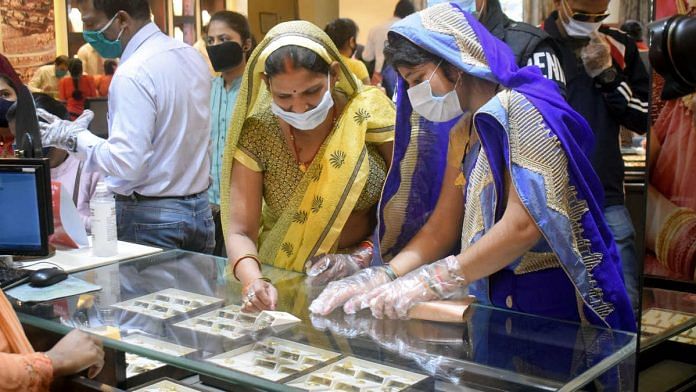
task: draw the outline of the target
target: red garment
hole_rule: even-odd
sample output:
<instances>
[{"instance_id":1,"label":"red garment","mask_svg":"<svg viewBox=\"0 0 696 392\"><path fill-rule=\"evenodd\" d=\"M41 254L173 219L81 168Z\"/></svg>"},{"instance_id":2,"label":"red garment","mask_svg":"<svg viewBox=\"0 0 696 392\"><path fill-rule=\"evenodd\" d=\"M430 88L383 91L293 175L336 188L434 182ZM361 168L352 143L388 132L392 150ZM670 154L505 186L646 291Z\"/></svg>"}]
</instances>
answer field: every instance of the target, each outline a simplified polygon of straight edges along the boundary
<instances>
[{"instance_id":1,"label":"red garment","mask_svg":"<svg viewBox=\"0 0 696 392\"><path fill-rule=\"evenodd\" d=\"M59 98L67 102L67 109L70 115L71 120L73 120L79 116L84 110L86 98L95 97L98 95L97 94L93 78L88 75L81 75L78 84L79 89L82 93L82 99L78 100L72 97L74 89L74 81L72 77L68 77L62 78L59 82Z\"/></svg>"},{"instance_id":2,"label":"red garment","mask_svg":"<svg viewBox=\"0 0 696 392\"><path fill-rule=\"evenodd\" d=\"M99 78L97 85L97 91L99 96L104 97L108 96L108 91L113 75L104 75Z\"/></svg>"}]
</instances>

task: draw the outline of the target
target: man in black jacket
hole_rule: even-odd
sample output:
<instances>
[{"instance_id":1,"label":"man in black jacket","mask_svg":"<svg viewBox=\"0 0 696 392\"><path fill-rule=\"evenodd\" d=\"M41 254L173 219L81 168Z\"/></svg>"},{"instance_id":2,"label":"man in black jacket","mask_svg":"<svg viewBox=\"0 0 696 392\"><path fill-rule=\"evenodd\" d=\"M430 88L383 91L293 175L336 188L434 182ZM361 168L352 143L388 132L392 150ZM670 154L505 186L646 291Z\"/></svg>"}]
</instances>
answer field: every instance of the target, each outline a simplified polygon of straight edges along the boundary
<instances>
[{"instance_id":1,"label":"man in black jacket","mask_svg":"<svg viewBox=\"0 0 696 392\"><path fill-rule=\"evenodd\" d=\"M503 13L499 0L477 0L475 2L479 20L494 36L507 44L512 50L517 61L517 65L521 67L532 65L539 67L543 75L547 78L555 81L564 94L566 86L566 79L559 58L560 49L553 38L537 27L521 22L513 21Z\"/></svg>"},{"instance_id":2,"label":"man in black jacket","mask_svg":"<svg viewBox=\"0 0 696 392\"><path fill-rule=\"evenodd\" d=\"M621 31L600 24L608 16L607 9L609 0L554 0L556 9L543 24L543 29L556 40L561 49L560 58L565 72L567 99L571 106L587 120L595 135L595 147L590 157L594 168L602 183L605 195L604 206L604 215L613 234L622 260L624 280L634 308L638 310L638 263L634 240L635 232L628 212L624 205L624 166L619 143L620 126L642 134L647 132L649 79L634 41Z\"/></svg>"}]
</instances>

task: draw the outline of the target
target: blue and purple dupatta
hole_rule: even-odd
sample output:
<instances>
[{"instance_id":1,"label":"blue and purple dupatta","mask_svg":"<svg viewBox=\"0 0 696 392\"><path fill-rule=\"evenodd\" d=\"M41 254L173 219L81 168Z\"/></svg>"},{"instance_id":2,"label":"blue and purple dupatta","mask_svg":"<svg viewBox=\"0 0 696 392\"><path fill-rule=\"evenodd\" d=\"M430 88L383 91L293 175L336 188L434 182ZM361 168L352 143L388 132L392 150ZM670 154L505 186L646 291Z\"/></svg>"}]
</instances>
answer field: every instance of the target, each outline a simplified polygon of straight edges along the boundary
<instances>
[{"instance_id":1,"label":"blue and purple dupatta","mask_svg":"<svg viewBox=\"0 0 696 392\"><path fill-rule=\"evenodd\" d=\"M595 140L585 120L571 108L561 96L555 83L544 78L536 67L518 68L511 50L501 41L494 37L472 16L453 4L440 4L405 18L392 26L390 34L399 34L469 74L497 83L506 88L474 115L474 121L487 161L484 169L492 178L489 191L477 193L467 189L466 199L480 198L481 211L468 211L464 214L481 213L485 224L470 233L464 228L462 249L476 241L501 218L504 206L493 199L484 200L483 194L504 195L504 171L510 172L515 189L542 232L545 244L572 282L583 309L581 317L596 325L633 331L636 325L622 279L620 261L612 235L604 220L601 207L603 195L602 187L587 157ZM379 211L379 247L385 262L397 254L423 226L434 209L439 195L445 171L449 131L458 119L445 123L432 123L414 113L407 96L405 82L400 78L397 88L397 115L395 148L392 168L387 178ZM483 303L491 296L488 278L470 285L472 291ZM510 268L520 265L519 259Z\"/></svg>"}]
</instances>

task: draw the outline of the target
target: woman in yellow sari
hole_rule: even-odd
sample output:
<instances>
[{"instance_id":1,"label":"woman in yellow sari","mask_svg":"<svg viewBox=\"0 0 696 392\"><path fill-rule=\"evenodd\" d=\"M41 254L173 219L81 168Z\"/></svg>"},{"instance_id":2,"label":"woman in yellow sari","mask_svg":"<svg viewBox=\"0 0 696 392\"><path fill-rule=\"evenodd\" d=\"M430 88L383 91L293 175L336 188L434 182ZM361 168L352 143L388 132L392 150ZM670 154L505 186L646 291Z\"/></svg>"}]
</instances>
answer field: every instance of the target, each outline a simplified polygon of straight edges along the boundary
<instances>
[{"instance_id":1,"label":"woman in yellow sari","mask_svg":"<svg viewBox=\"0 0 696 392\"><path fill-rule=\"evenodd\" d=\"M280 24L273 28L253 52L247 64L231 124L224 159L222 190L221 205L222 219L231 273L242 282L246 310L274 309L277 297L276 289L261 273L261 263L299 272L306 271L317 284L349 275L368 266L372 258L372 243L368 240L376 225L375 210L391 159L394 133L395 109L390 100L376 88L362 85L349 71L335 46L322 30L308 22L294 21Z\"/></svg>"}]
</instances>

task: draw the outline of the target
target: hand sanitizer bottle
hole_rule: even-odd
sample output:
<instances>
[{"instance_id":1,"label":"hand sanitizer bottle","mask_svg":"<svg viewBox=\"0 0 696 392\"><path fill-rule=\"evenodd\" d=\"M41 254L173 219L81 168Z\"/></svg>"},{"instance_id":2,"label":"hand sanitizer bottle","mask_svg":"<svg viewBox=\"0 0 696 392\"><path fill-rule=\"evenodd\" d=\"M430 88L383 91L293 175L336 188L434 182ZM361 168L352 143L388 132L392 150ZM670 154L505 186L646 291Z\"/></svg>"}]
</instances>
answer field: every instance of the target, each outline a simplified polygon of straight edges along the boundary
<instances>
[{"instance_id":1,"label":"hand sanitizer bottle","mask_svg":"<svg viewBox=\"0 0 696 392\"><path fill-rule=\"evenodd\" d=\"M103 257L113 256L117 254L117 239L116 212L115 201L112 194L108 190L104 181L97 184L95 196L90 200L91 222L91 231L93 236L92 251L94 256Z\"/></svg>"}]
</instances>

